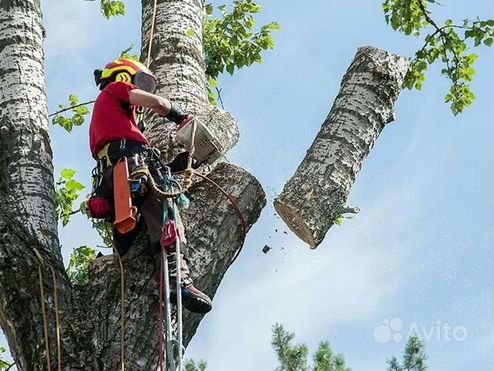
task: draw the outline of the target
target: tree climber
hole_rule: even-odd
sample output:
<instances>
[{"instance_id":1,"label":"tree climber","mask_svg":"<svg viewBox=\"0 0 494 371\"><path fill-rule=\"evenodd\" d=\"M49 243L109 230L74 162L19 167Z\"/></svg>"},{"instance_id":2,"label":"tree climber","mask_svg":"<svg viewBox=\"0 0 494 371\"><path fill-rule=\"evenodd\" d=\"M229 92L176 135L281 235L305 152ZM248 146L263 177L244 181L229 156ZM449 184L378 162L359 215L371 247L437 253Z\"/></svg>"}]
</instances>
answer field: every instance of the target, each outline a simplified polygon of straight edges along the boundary
<instances>
[{"instance_id":1,"label":"tree climber","mask_svg":"<svg viewBox=\"0 0 494 371\"><path fill-rule=\"evenodd\" d=\"M136 110L140 107L147 108L179 125L192 117L184 113L165 98L152 94L156 86L156 79L149 69L139 62L129 59L122 58L106 64L104 70L94 70L95 82L101 91L95 102L89 132L91 154L97 161L97 171L93 172L93 198L103 203L92 205L96 215L101 209L110 211L98 216L105 217L113 223L115 217L113 195L113 169L122 156L127 158L130 175L139 166L146 165L156 184L161 184L161 175L164 170L160 164L159 151L150 147L148 142L136 120ZM144 186L136 196L133 191L132 204L141 212L135 229L122 235L114 226L113 231L113 245L121 256L127 253L142 227L146 227L149 240L148 252L152 257L159 254L161 247L160 241L162 233L163 217L163 203ZM182 284L182 303L190 312L205 313L211 310L211 301L208 296L193 286L185 256L182 256L180 269ZM175 249L173 245L167 248L168 262L171 282L175 281L177 273ZM180 171L186 168L188 153L183 152L167 165L172 172ZM176 293L172 293L171 301L176 297ZM169 286L175 288L175 284Z\"/></svg>"}]
</instances>

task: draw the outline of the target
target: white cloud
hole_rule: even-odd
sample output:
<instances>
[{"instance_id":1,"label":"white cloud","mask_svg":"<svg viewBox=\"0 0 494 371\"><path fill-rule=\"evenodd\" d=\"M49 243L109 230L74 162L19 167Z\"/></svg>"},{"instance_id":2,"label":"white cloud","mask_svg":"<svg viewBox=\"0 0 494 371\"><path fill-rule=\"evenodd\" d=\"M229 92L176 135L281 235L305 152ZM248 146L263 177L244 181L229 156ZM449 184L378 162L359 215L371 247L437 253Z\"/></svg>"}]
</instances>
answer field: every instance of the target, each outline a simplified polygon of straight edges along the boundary
<instances>
[{"instance_id":1,"label":"white cloud","mask_svg":"<svg viewBox=\"0 0 494 371\"><path fill-rule=\"evenodd\" d=\"M229 272L214 301L215 309L205 320L188 350L188 357L207 359L210 368L216 371L229 370L268 370L276 367L276 360L270 344L272 325L277 322L284 324L288 330L295 332L298 339L304 339L309 343L315 343L323 339L328 330L336 326L362 322L377 314L396 291L399 285L398 271L402 264L397 255L396 246L401 243L410 221L420 212L421 205L418 201L421 190L420 183L414 183L406 191L387 193L369 202L359 216L340 227L333 228L322 245L315 252L291 235L284 244L285 250L274 249L268 254L255 256L250 252ZM398 212L399 205L407 205L407 213L400 218L392 216ZM268 217L259 222L273 225L276 221L267 221ZM274 228L285 228L280 225Z\"/></svg>"}]
</instances>

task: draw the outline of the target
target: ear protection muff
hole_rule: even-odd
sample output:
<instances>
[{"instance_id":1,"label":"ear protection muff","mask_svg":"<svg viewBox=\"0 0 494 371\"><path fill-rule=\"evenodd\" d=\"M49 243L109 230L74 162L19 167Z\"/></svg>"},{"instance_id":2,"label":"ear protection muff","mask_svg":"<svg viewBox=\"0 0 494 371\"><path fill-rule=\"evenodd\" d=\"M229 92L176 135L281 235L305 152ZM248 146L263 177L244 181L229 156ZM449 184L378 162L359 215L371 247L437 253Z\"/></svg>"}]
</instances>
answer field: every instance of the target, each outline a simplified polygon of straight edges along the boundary
<instances>
[{"instance_id":1,"label":"ear protection muff","mask_svg":"<svg viewBox=\"0 0 494 371\"><path fill-rule=\"evenodd\" d=\"M130 83L132 82L132 78L130 74L126 72L121 72L117 74L116 73L115 80L117 82L125 82Z\"/></svg>"},{"instance_id":2,"label":"ear protection muff","mask_svg":"<svg viewBox=\"0 0 494 371\"><path fill-rule=\"evenodd\" d=\"M97 86L101 83L101 80L102 70L97 69L93 71L95 82Z\"/></svg>"}]
</instances>

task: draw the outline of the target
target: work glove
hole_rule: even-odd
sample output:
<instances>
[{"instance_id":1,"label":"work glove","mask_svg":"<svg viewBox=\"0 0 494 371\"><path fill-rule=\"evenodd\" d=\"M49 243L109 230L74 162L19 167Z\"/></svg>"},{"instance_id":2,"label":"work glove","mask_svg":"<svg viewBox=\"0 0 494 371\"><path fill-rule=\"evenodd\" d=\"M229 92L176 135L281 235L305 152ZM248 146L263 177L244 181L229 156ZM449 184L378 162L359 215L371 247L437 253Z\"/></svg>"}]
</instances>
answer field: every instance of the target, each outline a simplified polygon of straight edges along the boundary
<instances>
[{"instance_id":1,"label":"work glove","mask_svg":"<svg viewBox=\"0 0 494 371\"><path fill-rule=\"evenodd\" d=\"M165 116L168 120L172 121L178 125L180 125L187 121L191 116L183 112L180 108L175 106L172 103L171 106L169 113Z\"/></svg>"}]
</instances>

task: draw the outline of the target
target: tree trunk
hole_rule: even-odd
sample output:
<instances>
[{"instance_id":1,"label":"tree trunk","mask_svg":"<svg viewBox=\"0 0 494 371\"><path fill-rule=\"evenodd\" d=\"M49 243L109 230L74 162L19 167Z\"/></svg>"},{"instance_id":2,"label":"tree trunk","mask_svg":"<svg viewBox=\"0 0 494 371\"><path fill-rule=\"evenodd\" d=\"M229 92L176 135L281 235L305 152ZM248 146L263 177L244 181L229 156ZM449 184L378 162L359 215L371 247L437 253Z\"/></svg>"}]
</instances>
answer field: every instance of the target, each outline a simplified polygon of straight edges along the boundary
<instances>
[{"instance_id":1,"label":"tree trunk","mask_svg":"<svg viewBox=\"0 0 494 371\"><path fill-rule=\"evenodd\" d=\"M52 157L49 139L44 69L42 20L39 0L0 0L0 201L0 321L19 371L57 370L57 357L55 315L55 292L57 292L61 327L61 369L65 371L116 371L120 365L120 273L113 256L96 259L91 270L91 280L87 286L72 288L63 266L57 234L57 220L55 211ZM200 36L192 40L182 38L191 26L200 31L202 19L202 3L198 1L159 1L157 20L157 39L152 56L163 59L155 63L158 77L173 98L183 103L190 112L207 116L212 112L207 108ZM204 182L199 182L190 189L191 208L184 217L188 232L192 276L209 295L214 294L235 253L243 244L242 228L234 209L217 189ZM157 259L148 258L145 252L146 238L142 236L124 260L125 294L125 358L128 371L149 371L155 367L158 359L157 334L157 301L155 296ZM242 168L222 163L208 175L235 198L245 219L247 230L257 219L266 202L264 192L255 178ZM148 133L154 143L164 149L171 148L170 134L175 127L164 127L155 118ZM186 344L193 335L202 316L186 314L184 335ZM229 118L223 139L232 146L239 135L233 120ZM42 302L46 308L48 346L51 367L47 367L48 353L45 349ZM44 298L40 296L39 262L34 249L40 253ZM150 4L144 1L144 30L149 21ZM191 41L201 53L186 48ZM173 41L173 37L184 42L185 49ZM55 273L56 285L53 285L52 268ZM169 26L168 33L161 30Z\"/></svg>"},{"instance_id":2,"label":"tree trunk","mask_svg":"<svg viewBox=\"0 0 494 371\"><path fill-rule=\"evenodd\" d=\"M316 248L323 240L326 233L338 217L348 211L345 204L356 175L377 138L386 124L394 120L394 105L402 88L402 84L409 65L406 59L372 47L361 47L343 78L340 91L327 118L305 157L274 203L275 209L292 231L312 248Z\"/></svg>"},{"instance_id":3,"label":"tree trunk","mask_svg":"<svg viewBox=\"0 0 494 371\"><path fill-rule=\"evenodd\" d=\"M206 84L204 57L202 42L203 22L204 13L202 0L164 0L158 2L151 51L151 57L148 61L149 43L153 14L154 0L142 0L142 17L143 21L142 32L142 59L158 77L157 94L168 98L187 112L197 117L207 125L226 152L237 143L239 136L237 124L233 117L228 113L216 107L211 107L208 102ZM162 149L164 159L168 161L180 151L175 140L175 124L165 120L153 114L147 114L149 129L146 134L151 143Z\"/></svg>"},{"instance_id":4,"label":"tree trunk","mask_svg":"<svg viewBox=\"0 0 494 371\"><path fill-rule=\"evenodd\" d=\"M52 367L56 367L57 357L55 346L54 295L50 265L54 268L55 276L60 294L59 302L63 321L69 313L67 309L72 299L70 286L62 262L57 233L57 218L55 213L52 155L48 131L47 103L45 89L44 58L42 46L44 31L42 24L40 0L27 0L21 1L1 0L0 5L0 220L0 324L9 342L11 351L17 363L18 370L46 370L46 357L38 273L39 261L34 252L35 248L46 263L42 268L48 324L48 334L51 340L49 349ZM62 334L64 347L69 350L74 348L74 342L70 340L72 328L67 325Z\"/></svg>"}]
</instances>

